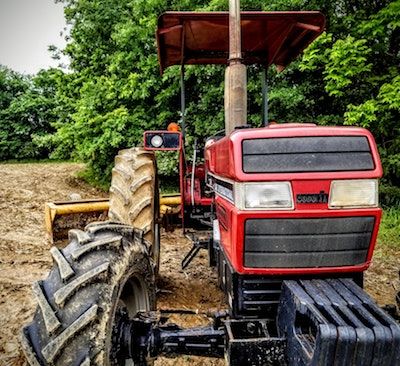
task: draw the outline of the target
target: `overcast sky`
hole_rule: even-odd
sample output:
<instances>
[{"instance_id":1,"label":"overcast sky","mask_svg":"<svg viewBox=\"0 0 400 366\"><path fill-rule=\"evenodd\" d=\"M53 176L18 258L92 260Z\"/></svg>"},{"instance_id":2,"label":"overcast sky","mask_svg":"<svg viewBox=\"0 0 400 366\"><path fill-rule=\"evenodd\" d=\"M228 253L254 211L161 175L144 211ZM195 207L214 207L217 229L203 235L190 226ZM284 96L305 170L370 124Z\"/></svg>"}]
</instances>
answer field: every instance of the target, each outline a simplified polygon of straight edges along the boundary
<instances>
[{"instance_id":1,"label":"overcast sky","mask_svg":"<svg viewBox=\"0 0 400 366\"><path fill-rule=\"evenodd\" d=\"M0 64L7 66L18 72L29 73L35 73L43 68L47 68L58 65L59 61L52 60L50 54L47 49L49 45L53 44L62 48L66 44L60 34L65 26L65 22L63 14L63 6L60 4L55 4L53 0L0 0Z\"/></svg>"}]
</instances>

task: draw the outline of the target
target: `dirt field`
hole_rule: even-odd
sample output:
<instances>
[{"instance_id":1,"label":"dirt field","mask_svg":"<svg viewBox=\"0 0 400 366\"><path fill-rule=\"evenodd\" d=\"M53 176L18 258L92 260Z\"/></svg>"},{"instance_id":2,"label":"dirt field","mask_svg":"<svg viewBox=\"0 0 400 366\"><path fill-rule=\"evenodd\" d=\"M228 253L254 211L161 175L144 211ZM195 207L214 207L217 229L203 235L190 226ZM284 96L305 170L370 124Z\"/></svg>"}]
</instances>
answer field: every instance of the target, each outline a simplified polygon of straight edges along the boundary
<instances>
[{"instance_id":1,"label":"dirt field","mask_svg":"<svg viewBox=\"0 0 400 366\"><path fill-rule=\"evenodd\" d=\"M82 166L78 164L63 163L59 164L14 164L0 165L0 348L0 366L23 365L24 361L18 342L18 336L21 326L30 321L35 305L31 292L31 283L45 276L53 263L47 249L51 247L46 238L43 221L44 202L49 201L67 199L71 193L78 193L84 198L104 196L104 194L79 181L74 175ZM211 309L224 308L223 299L215 284L215 275L207 268L205 256L199 258L185 271L180 270L180 262L189 248L189 242L177 232L162 235L162 259L158 306L165 309L198 309L200 313ZM397 283L397 274L400 267L400 253L378 247L373 266L367 273L366 288L381 304L393 302L395 291L393 285ZM161 359L156 362L157 365L222 365L223 361L184 357L178 360ZM207 322L205 315L174 316L171 320L182 325L193 325Z\"/></svg>"}]
</instances>

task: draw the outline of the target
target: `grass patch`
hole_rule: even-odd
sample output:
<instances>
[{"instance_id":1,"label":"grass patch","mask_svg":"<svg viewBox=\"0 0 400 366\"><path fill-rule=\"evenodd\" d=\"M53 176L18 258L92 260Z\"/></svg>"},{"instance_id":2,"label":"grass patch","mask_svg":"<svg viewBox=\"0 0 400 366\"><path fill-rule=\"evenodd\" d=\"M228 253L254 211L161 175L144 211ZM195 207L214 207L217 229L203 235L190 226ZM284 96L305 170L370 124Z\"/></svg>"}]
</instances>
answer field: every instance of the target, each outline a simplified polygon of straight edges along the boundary
<instances>
[{"instance_id":1,"label":"grass patch","mask_svg":"<svg viewBox=\"0 0 400 366\"><path fill-rule=\"evenodd\" d=\"M171 177L159 176L159 183L160 193L163 194L171 194L178 193L180 192L179 181L179 177Z\"/></svg>"},{"instance_id":2,"label":"grass patch","mask_svg":"<svg viewBox=\"0 0 400 366\"><path fill-rule=\"evenodd\" d=\"M85 169L81 170L76 173L76 177L81 180L92 186L105 192L108 192L110 186L110 182L103 179L97 179L89 169L85 168Z\"/></svg>"},{"instance_id":3,"label":"grass patch","mask_svg":"<svg viewBox=\"0 0 400 366\"><path fill-rule=\"evenodd\" d=\"M378 239L380 245L397 249L400 249L400 207L392 207L384 210L379 232Z\"/></svg>"}]
</instances>

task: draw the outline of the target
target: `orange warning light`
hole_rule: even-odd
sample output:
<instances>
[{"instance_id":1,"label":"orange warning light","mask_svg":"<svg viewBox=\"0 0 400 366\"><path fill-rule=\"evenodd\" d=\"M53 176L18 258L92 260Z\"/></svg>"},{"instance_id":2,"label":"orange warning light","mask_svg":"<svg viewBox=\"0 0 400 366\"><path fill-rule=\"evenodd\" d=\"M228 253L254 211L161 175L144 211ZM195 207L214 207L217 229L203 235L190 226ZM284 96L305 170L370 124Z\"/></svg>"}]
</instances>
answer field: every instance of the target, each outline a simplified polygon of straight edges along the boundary
<instances>
[{"instance_id":1,"label":"orange warning light","mask_svg":"<svg viewBox=\"0 0 400 366\"><path fill-rule=\"evenodd\" d=\"M179 132L180 128L178 124L174 122L172 122L168 125L167 130L170 132Z\"/></svg>"}]
</instances>

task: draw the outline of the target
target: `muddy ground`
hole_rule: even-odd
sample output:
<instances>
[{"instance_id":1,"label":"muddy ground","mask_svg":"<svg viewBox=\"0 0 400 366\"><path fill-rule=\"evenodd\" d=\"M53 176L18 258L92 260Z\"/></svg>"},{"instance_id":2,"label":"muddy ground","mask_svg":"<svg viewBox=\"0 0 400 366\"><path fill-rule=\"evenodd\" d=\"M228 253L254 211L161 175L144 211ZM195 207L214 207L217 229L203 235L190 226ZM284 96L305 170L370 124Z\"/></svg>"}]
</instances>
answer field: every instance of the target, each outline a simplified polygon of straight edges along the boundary
<instances>
[{"instance_id":1,"label":"muddy ground","mask_svg":"<svg viewBox=\"0 0 400 366\"><path fill-rule=\"evenodd\" d=\"M104 196L103 192L98 191L75 178L75 173L83 167L79 164L63 163L55 164L0 164L0 344L0 366L23 365L25 361L18 343L18 336L21 326L31 320L35 305L31 292L31 283L45 276L53 263L48 251L50 244L46 237L44 226L44 202L67 199L71 193L78 193L84 198ZM162 259L158 306L164 309L197 309L200 315L173 316L172 321L185 326L189 326L207 323L207 317L201 314L211 309L224 308L223 299L216 286L215 276L206 265L207 261L205 255L198 257L186 271L180 270L180 262L190 247L188 240L182 237L177 229L174 233L162 234ZM389 250L382 245L378 245L373 264L366 277L366 290L381 304L393 302L398 270L400 266L400 253L394 250ZM155 365L223 365L222 361L197 358L182 357L177 360L159 359Z\"/></svg>"}]
</instances>

